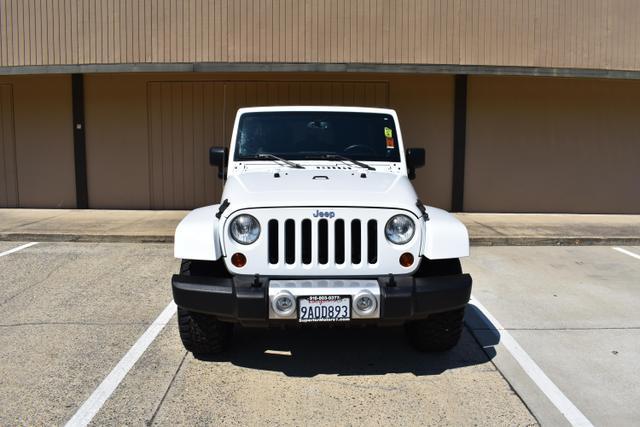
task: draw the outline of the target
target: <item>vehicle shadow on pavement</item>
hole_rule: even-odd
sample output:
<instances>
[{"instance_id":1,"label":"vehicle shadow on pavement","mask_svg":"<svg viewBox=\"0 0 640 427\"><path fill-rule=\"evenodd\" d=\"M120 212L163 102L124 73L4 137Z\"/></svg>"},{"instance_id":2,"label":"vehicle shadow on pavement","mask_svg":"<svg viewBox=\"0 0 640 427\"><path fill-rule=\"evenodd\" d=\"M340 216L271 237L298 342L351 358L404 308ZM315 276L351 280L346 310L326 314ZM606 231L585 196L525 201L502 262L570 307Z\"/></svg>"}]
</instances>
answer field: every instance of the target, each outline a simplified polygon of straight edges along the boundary
<instances>
[{"instance_id":1,"label":"vehicle shadow on pavement","mask_svg":"<svg viewBox=\"0 0 640 427\"><path fill-rule=\"evenodd\" d=\"M217 362L229 362L236 366L253 369L280 372L292 377L311 377L321 374L336 374L341 376L364 375L382 375L390 373L410 373L417 376L438 375L448 370L487 363L495 354L492 348L488 351L482 349L466 327L464 330L459 344L450 351L442 353L421 353L412 348L406 340L403 328L309 328L284 330L280 329L258 329L236 328L232 349L225 354L216 358ZM469 315L475 318L477 313L473 312Z\"/></svg>"},{"instance_id":2,"label":"vehicle shadow on pavement","mask_svg":"<svg viewBox=\"0 0 640 427\"><path fill-rule=\"evenodd\" d=\"M470 303L466 308L464 321L467 330L473 336L480 347L485 353L489 359L493 359L496 354L495 346L500 342L500 333L488 318L474 305Z\"/></svg>"}]
</instances>

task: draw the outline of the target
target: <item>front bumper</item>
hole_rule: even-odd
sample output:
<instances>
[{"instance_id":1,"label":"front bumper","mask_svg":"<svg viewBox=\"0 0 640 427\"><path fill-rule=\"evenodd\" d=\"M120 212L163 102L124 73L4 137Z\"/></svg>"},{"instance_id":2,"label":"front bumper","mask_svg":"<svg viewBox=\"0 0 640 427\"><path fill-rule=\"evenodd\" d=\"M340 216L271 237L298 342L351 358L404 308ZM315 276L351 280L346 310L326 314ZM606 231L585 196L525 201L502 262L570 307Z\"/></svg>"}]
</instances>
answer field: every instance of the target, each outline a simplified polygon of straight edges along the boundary
<instances>
[{"instance_id":1,"label":"front bumper","mask_svg":"<svg viewBox=\"0 0 640 427\"><path fill-rule=\"evenodd\" d=\"M175 303L180 307L191 311L214 315L222 320L240 323L247 326L265 326L278 323L297 324L295 320L282 321L269 318L269 283L271 279L266 277L255 278L250 276L218 277L207 277L176 275L172 276L172 287ZM371 319L352 319L350 323L400 324L408 320L424 318L431 314L461 308L469 301L472 283L471 275L465 274L447 276L427 277L400 276L375 278L380 288L380 309L379 318Z\"/></svg>"}]
</instances>

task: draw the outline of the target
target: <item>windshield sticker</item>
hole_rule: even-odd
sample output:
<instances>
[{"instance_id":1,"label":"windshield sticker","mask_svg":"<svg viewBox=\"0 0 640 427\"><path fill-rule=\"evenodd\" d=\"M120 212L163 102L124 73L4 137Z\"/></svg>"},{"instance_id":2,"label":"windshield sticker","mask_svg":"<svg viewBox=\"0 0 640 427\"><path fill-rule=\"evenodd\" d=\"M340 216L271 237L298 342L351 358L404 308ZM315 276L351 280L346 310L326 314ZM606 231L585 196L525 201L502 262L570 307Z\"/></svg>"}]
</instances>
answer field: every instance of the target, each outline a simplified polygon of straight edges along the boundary
<instances>
[{"instance_id":1,"label":"windshield sticker","mask_svg":"<svg viewBox=\"0 0 640 427\"><path fill-rule=\"evenodd\" d=\"M384 133L386 140L386 148L389 149L394 149L395 147L395 143L393 137L393 133L392 129L388 127L384 127Z\"/></svg>"}]
</instances>

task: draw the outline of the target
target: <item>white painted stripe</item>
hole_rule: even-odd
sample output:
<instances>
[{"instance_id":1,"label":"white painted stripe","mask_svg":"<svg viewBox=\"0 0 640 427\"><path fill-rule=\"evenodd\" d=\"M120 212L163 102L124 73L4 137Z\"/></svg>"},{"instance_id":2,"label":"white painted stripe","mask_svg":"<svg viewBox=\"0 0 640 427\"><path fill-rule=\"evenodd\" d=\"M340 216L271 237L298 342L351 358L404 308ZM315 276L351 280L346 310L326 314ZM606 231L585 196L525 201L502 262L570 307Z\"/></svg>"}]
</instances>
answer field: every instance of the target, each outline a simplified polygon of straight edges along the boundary
<instances>
[{"instance_id":1,"label":"white painted stripe","mask_svg":"<svg viewBox=\"0 0 640 427\"><path fill-rule=\"evenodd\" d=\"M476 298L472 296L470 302L478 308L491 323L490 327L494 329L500 336L500 342L511 354L520 366L552 403L564 416L572 426L592 426L591 422L584 415L562 392L541 369L525 351L507 330L488 311Z\"/></svg>"},{"instance_id":2,"label":"white painted stripe","mask_svg":"<svg viewBox=\"0 0 640 427\"><path fill-rule=\"evenodd\" d=\"M84 426L88 425L107 400L116 389L129 371L173 316L176 311L176 305L172 300L167 306L119 362L66 424L66 426Z\"/></svg>"},{"instance_id":3,"label":"white painted stripe","mask_svg":"<svg viewBox=\"0 0 640 427\"><path fill-rule=\"evenodd\" d=\"M37 242L31 242L12 249L4 252L0 253L0 257L4 256L17 252L21 250L35 245L39 243Z\"/></svg>"},{"instance_id":4,"label":"white painted stripe","mask_svg":"<svg viewBox=\"0 0 640 427\"><path fill-rule=\"evenodd\" d=\"M612 247L612 249L622 253L640 260L640 255L637 254L628 250L624 249L620 247Z\"/></svg>"}]
</instances>

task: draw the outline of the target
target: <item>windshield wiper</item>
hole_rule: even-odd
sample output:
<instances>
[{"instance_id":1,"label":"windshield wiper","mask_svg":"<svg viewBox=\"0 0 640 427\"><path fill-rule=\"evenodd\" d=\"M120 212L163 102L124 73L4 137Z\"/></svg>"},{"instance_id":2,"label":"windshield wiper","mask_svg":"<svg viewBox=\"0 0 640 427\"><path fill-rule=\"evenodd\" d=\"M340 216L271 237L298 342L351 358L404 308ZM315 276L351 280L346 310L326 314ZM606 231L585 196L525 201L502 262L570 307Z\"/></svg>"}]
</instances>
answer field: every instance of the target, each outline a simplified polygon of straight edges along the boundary
<instances>
[{"instance_id":1,"label":"windshield wiper","mask_svg":"<svg viewBox=\"0 0 640 427\"><path fill-rule=\"evenodd\" d=\"M333 160L337 160L348 161L360 167L367 168L365 169L372 170L376 170L375 168L367 164L357 160L344 156L337 154L325 154L318 156L318 157L322 159Z\"/></svg>"},{"instance_id":2,"label":"windshield wiper","mask_svg":"<svg viewBox=\"0 0 640 427\"><path fill-rule=\"evenodd\" d=\"M257 159L259 160L263 159L267 159L279 161L283 162L291 167L299 169L305 169L305 167L300 164L294 162L277 156L269 153L260 153L250 157L253 159Z\"/></svg>"}]
</instances>

